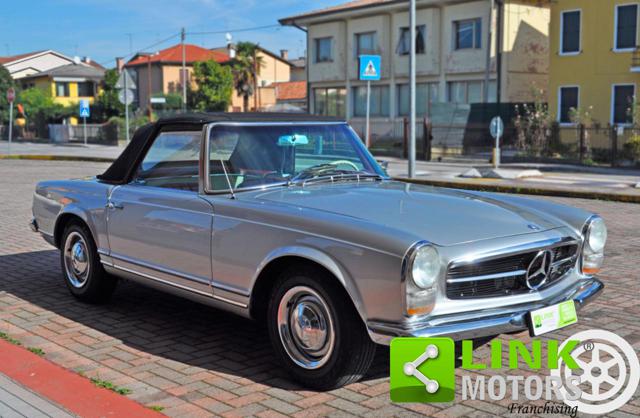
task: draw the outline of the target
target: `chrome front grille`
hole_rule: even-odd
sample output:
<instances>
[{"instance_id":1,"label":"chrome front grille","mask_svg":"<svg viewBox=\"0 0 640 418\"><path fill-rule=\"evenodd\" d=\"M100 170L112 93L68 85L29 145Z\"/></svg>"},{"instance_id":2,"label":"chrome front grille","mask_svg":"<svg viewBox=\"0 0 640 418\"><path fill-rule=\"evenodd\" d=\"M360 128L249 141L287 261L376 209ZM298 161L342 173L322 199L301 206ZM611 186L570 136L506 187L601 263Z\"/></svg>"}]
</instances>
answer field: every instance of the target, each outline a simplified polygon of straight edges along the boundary
<instances>
[{"instance_id":1,"label":"chrome front grille","mask_svg":"<svg viewBox=\"0 0 640 418\"><path fill-rule=\"evenodd\" d=\"M520 253L495 257L488 259L471 262L452 263L449 267L446 278L446 294L449 299L487 298L514 295L532 292L526 282L526 275L528 267L541 250L551 250L552 267L550 274L543 286L537 290L541 290L555 283L565 275L575 266L579 250L579 244L575 242L568 243L564 242L549 248L541 248Z\"/></svg>"}]
</instances>

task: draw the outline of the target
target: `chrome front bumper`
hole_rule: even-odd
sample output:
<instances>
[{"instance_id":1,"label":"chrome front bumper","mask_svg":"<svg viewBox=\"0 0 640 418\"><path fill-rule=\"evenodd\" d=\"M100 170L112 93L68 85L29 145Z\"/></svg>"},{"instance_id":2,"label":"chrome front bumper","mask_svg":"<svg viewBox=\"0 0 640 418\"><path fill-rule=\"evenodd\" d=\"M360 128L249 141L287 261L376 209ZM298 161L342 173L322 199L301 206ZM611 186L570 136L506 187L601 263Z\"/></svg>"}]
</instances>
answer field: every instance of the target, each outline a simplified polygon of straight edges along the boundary
<instances>
[{"instance_id":1,"label":"chrome front bumper","mask_svg":"<svg viewBox=\"0 0 640 418\"><path fill-rule=\"evenodd\" d=\"M407 328L398 327L397 324L388 324L377 322L371 322L367 323L370 336L376 343L388 345L393 338L401 336L406 337L450 337L457 341L465 339L472 339L510 333L518 332L528 329L528 313L533 310L559 303L567 300L574 299L577 311L594 299L604 289L604 284L596 278L588 278L577 281L575 285L556 296L544 301L513 307L493 309L489 312L478 312L474 319L461 319L461 315L451 315L444 318L430 319Z\"/></svg>"}]
</instances>

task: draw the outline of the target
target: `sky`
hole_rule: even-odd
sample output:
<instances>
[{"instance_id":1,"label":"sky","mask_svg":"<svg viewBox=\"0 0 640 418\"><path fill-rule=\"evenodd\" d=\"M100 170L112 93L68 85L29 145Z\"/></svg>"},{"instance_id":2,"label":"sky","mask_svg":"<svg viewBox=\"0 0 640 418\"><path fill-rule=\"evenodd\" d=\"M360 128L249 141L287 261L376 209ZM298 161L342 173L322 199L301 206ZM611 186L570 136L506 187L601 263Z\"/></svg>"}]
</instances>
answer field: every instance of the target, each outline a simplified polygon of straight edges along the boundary
<instances>
[{"instance_id":1,"label":"sky","mask_svg":"<svg viewBox=\"0 0 640 418\"><path fill-rule=\"evenodd\" d=\"M226 45L225 32L231 32L234 41L251 41L275 52L284 49L289 50L289 58L295 58L304 54L305 46L305 34L298 29L280 26L277 19L342 3L348 0L318 0L313 2L290 0L36 0L17 1L3 0L0 9L0 56L13 55L45 49L52 49L70 56L87 56L109 68L115 66L115 57L124 56L137 51L154 52L179 43L179 31L184 26L187 32L187 42L210 48ZM241 29L261 27L269 25L278 26L246 31ZM173 38L151 48L146 47L173 36ZM198 34L194 32L223 32L216 34Z\"/></svg>"}]
</instances>

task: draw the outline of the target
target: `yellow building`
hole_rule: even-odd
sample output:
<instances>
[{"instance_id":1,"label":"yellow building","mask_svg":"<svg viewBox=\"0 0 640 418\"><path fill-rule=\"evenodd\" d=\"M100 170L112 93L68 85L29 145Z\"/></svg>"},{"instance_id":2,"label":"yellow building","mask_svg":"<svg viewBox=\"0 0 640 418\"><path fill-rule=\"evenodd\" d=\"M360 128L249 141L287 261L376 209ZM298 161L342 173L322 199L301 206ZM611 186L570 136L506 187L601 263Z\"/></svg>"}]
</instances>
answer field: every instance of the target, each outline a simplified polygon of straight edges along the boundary
<instances>
[{"instance_id":1,"label":"yellow building","mask_svg":"<svg viewBox=\"0 0 640 418\"><path fill-rule=\"evenodd\" d=\"M92 65L80 62L61 66L45 71L40 72L24 77L19 80L23 89L35 87L40 88L44 90L51 95L55 102L66 106L78 104L81 99L88 99L90 104L93 104L101 89L100 84L103 81L105 70Z\"/></svg>"},{"instance_id":2,"label":"yellow building","mask_svg":"<svg viewBox=\"0 0 640 418\"><path fill-rule=\"evenodd\" d=\"M551 3L549 104L552 113L562 125L572 126L571 108L586 110L592 108L593 120L602 126L613 125L627 125L632 122L630 111L636 92L637 81L640 80L640 68L634 67L633 60L638 44L638 23L640 3L633 3L628 0L556 0Z\"/></svg>"}]
</instances>

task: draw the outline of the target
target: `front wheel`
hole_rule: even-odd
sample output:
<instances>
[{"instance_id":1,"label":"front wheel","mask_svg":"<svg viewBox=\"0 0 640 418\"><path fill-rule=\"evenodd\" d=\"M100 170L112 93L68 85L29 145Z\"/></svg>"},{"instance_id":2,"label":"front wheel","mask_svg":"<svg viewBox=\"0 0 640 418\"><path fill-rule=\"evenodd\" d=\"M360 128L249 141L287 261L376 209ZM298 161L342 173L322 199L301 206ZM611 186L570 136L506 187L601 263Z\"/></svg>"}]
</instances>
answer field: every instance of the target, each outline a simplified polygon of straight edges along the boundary
<instances>
[{"instance_id":1,"label":"front wheel","mask_svg":"<svg viewBox=\"0 0 640 418\"><path fill-rule=\"evenodd\" d=\"M106 302L111 296L115 289L117 282L116 278L107 274L100 262L96 245L88 228L84 225L73 222L66 227L62 238L61 255L61 265L66 285L73 296L84 302L97 304Z\"/></svg>"},{"instance_id":2,"label":"front wheel","mask_svg":"<svg viewBox=\"0 0 640 418\"><path fill-rule=\"evenodd\" d=\"M367 372L375 354L376 346L371 340L351 301L334 278L322 270L301 266L287 271L280 277L273 290L269 305L267 319L270 338L278 357L292 376L303 385L320 390L327 390L343 386L358 380Z\"/></svg>"}]
</instances>

